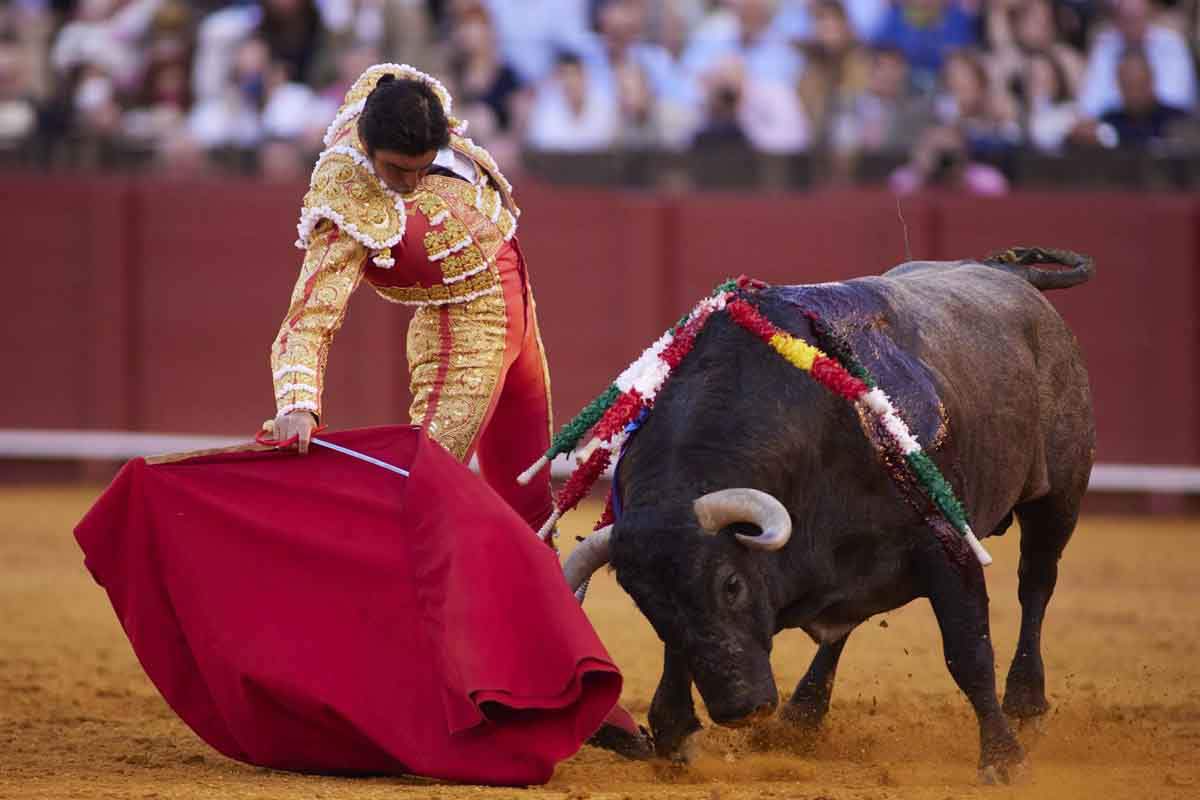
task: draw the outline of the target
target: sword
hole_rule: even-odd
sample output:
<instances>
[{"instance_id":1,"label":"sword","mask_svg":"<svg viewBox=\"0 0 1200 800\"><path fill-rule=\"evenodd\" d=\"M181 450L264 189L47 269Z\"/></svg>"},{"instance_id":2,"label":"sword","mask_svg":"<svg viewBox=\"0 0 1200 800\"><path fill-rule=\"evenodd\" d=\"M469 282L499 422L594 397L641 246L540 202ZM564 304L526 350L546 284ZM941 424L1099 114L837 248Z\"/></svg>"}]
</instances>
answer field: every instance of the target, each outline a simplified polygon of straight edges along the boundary
<instances>
[{"instance_id":1,"label":"sword","mask_svg":"<svg viewBox=\"0 0 1200 800\"><path fill-rule=\"evenodd\" d=\"M410 473L406 470L352 449L348 448L314 437L309 440L312 443L357 459L393 472L405 477L409 477Z\"/></svg>"}]
</instances>

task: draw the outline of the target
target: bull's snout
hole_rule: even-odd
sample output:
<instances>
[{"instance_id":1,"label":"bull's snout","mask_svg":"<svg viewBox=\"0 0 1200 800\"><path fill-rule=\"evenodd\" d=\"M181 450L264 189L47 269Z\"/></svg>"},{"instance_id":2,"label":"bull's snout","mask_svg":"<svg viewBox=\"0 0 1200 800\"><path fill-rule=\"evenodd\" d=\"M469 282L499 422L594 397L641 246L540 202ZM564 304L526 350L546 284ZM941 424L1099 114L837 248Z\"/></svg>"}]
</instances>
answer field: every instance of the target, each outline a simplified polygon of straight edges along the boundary
<instances>
[{"instance_id":1,"label":"bull's snout","mask_svg":"<svg viewBox=\"0 0 1200 800\"><path fill-rule=\"evenodd\" d=\"M748 726L771 717L775 712L777 705L777 698L769 702L761 704L746 713L734 713L718 716L710 707L710 714L715 722L723 727L739 728Z\"/></svg>"}]
</instances>

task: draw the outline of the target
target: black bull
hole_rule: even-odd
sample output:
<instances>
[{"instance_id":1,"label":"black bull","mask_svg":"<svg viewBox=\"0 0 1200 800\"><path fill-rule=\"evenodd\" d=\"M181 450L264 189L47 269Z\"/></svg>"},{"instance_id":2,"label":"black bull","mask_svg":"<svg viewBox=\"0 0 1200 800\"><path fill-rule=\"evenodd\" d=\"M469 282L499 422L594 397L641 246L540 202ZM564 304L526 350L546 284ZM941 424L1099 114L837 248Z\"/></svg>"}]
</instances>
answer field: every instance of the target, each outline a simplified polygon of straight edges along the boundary
<instances>
[{"instance_id":1,"label":"black bull","mask_svg":"<svg viewBox=\"0 0 1200 800\"><path fill-rule=\"evenodd\" d=\"M713 316L656 401L655 410L627 447L617 474L622 513L603 549L617 576L665 644L663 673L648 715L658 754L677 755L686 737L700 727L691 698L693 680L717 724L741 725L774 712L779 699L769 659L775 632L802 627L820 647L781 716L798 725L817 726L828 709L835 671L849 632L871 616L927 596L940 626L947 667L976 712L981 730L981 778L1006 781L1025 758L1005 716L1033 717L1047 711L1039 632L1056 581L1058 560L1075 526L1093 459L1094 430L1086 372L1073 335L1038 289L1069 287L1090 277L1091 261L1034 249L980 262L908 263L877 277L806 287L774 287L750 294L749 299L774 324L813 343L819 340L803 310L818 313L872 371L958 494L977 533L1002 534L1016 514L1021 526L1019 590L1023 621L1002 707L997 698L985 586L981 567L946 527L936 536L926 509L905 499L866 436L853 406L824 389L722 313ZM700 497L733 487L755 488L776 498L791 538L774 552L746 545L730 532L752 538L759 530L745 517L726 520L717 532L702 530L694 504ZM1058 258L1073 268L1047 271L1025 265Z\"/></svg>"}]
</instances>

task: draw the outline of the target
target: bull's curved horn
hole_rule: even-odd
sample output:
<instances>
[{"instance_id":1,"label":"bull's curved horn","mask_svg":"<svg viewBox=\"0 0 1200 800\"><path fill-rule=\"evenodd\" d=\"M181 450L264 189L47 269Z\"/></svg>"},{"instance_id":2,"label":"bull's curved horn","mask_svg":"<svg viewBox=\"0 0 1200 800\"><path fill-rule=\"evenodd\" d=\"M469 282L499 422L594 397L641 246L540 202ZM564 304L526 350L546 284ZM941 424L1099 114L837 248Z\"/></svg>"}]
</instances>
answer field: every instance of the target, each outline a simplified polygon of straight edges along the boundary
<instances>
[{"instance_id":1,"label":"bull's curved horn","mask_svg":"<svg viewBox=\"0 0 1200 800\"><path fill-rule=\"evenodd\" d=\"M751 523L761 528L762 533L756 536L737 534L738 541L749 548L765 550L776 550L781 548L789 541L792 531L791 518L785 506L773 496L759 490L748 488L732 488L706 494L694 501L694 510L702 528L710 534L716 534L730 524L741 522Z\"/></svg>"},{"instance_id":2,"label":"bull's curved horn","mask_svg":"<svg viewBox=\"0 0 1200 800\"><path fill-rule=\"evenodd\" d=\"M609 525L593 533L577 546L563 565L564 575L572 591L576 591L599 569L610 561L610 539L613 527Z\"/></svg>"}]
</instances>

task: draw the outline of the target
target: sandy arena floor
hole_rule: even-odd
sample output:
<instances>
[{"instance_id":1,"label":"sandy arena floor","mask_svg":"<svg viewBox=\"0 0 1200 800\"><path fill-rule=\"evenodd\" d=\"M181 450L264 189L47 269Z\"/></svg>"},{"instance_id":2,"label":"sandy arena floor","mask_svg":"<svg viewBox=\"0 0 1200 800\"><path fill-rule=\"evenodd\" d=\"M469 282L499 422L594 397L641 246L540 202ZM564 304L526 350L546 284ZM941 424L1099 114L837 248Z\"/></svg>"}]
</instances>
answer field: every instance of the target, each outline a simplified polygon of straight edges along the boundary
<instances>
[{"instance_id":1,"label":"sandy arena floor","mask_svg":"<svg viewBox=\"0 0 1200 800\"><path fill-rule=\"evenodd\" d=\"M1032 781L1018 788L976 787L977 732L973 717L944 667L934 619L924 601L871 621L852 637L842 664L826 729L816 742L796 742L772 726L750 732L707 730L701 734L702 757L689 768L625 761L589 747L560 766L550 785L526 790L437 785L404 779L345 779L294 775L246 766L218 756L177 720L144 677L104 595L86 573L70 530L98 494L97 489L0 489L0 798L329 798L693 798L715 800L756 797L854 800L978 798L1200 798L1200 588L1195 561L1200 554L1200 522L1092 518L1085 520L1065 556L1044 639L1052 710L1040 725L1020 732L1033 762ZM607 573L596 579L587 609L626 677L625 703L643 722L661 667L661 651L654 634ZM993 632L1004 677L1017 633L1016 536L988 542L997 562L989 571ZM815 649L801 632L778 636L773 662L781 691L791 691ZM566 533L583 531L595 508L569 518Z\"/></svg>"}]
</instances>

